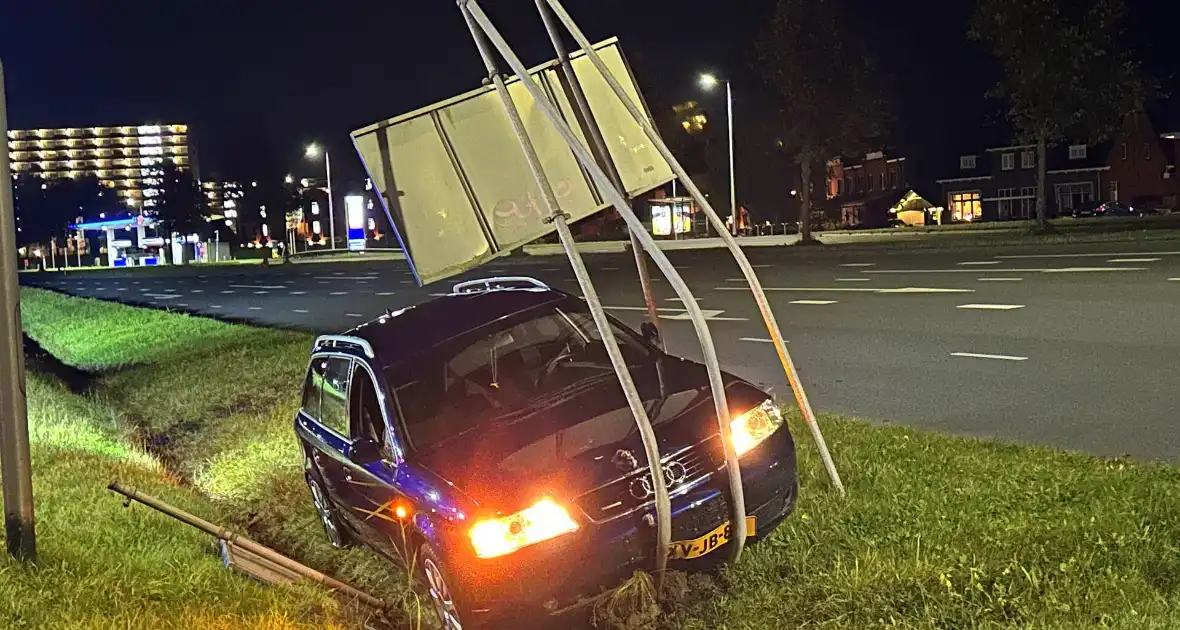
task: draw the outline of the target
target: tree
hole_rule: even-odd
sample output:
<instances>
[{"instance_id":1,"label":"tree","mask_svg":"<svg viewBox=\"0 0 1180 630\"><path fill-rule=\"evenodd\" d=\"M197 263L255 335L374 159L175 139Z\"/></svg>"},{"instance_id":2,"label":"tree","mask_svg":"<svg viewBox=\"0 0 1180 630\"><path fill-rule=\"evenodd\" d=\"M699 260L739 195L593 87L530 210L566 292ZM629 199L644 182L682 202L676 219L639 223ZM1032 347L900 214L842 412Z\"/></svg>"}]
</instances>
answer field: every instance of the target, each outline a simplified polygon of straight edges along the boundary
<instances>
[{"instance_id":1,"label":"tree","mask_svg":"<svg viewBox=\"0 0 1180 630\"><path fill-rule=\"evenodd\" d=\"M156 205L154 210L157 220L169 234L189 235L194 233L205 237L209 229L207 218L209 211L208 204L190 170L178 168L173 162L167 161L162 167L160 193L156 197Z\"/></svg>"},{"instance_id":2,"label":"tree","mask_svg":"<svg viewBox=\"0 0 1180 630\"><path fill-rule=\"evenodd\" d=\"M812 168L832 157L861 150L867 142L880 136L885 117L885 106L874 81L874 65L860 41L845 30L849 13L837 6L839 0L779 0L771 18L755 42L755 59L758 70L776 102L777 115L769 130L778 150L784 151L800 169L800 230L803 243L813 242L810 221Z\"/></svg>"},{"instance_id":3,"label":"tree","mask_svg":"<svg viewBox=\"0 0 1180 630\"><path fill-rule=\"evenodd\" d=\"M1151 88L1138 63L1119 45L1125 38L1120 25L1126 8L1121 0L978 0L968 36L987 45L1002 67L1004 80L987 94L1008 101L1006 116L1014 130L1017 141L1037 145L1037 184L1036 217L1041 229L1049 229L1046 199L1046 152L1049 145L1069 140L1101 142L1117 129L1127 115L1141 109Z\"/></svg>"},{"instance_id":4,"label":"tree","mask_svg":"<svg viewBox=\"0 0 1180 630\"><path fill-rule=\"evenodd\" d=\"M295 184L288 184L278 178L271 180L261 180L246 187L240 205L242 224L242 236L264 244L269 241L286 241L287 214L303 207L304 200Z\"/></svg>"}]
</instances>

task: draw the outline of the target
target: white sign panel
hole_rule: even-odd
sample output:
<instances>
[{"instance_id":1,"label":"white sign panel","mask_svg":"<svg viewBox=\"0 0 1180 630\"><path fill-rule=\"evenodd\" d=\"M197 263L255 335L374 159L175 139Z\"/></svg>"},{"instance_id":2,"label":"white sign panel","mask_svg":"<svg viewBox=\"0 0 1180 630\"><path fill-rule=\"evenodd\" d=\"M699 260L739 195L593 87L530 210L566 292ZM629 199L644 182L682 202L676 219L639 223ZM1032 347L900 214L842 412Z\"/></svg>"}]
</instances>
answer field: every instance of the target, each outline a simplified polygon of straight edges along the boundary
<instances>
[{"instance_id":1,"label":"white sign panel","mask_svg":"<svg viewBox=\"0 0 1180 630\"><path fill-rule=\"evenodd\" d=\"M423 284L456 275L554 231L546 221L543 202L498 94L489 86L352 133L353 140L418 279ZM671 169L587 58L578 52L571 61L628 195L635 197L673 180ZM519 81L511 80L507 86L554 190L559 205L575 222L609 206L571 151ZM559 107L569 125L581 139L584 135L570 105L572 101L559 65L555 61L529 71ZM616 39L597 44L596 50L633 100L643 102Z\"/></svg>"}]
</instances>

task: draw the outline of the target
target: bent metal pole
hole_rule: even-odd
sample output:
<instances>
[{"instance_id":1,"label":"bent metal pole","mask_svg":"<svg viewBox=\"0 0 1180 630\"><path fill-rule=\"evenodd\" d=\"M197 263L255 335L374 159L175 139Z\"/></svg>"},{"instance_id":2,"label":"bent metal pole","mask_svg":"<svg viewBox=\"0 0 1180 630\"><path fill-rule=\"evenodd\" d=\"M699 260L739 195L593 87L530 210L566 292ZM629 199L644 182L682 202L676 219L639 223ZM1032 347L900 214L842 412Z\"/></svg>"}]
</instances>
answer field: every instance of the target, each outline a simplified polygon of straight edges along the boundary
<instances>
[{"instance_id":1,"label":"bent metal pole","mask_svg":"<svg viewBox=\"0 0 1180 630\"><path fill-rule=\"evenodd\" d=\"M734 238L710 204L671 152L658 133L625 91L598 55L589 41L566 11L559 0L546 0L555 14L609 85L634 120L641 126L648 137L700 205L737 262L752 291L802 414L816 444L827 472L834 486L843 494L844 488L796 369L764 291L751 265Z\"/></svg>"},{"instance_id":2,"label":"bent metal pole","mask_svg":"<svg viewBox=\"0 0 1180 630\"><path fill-rule=\"evenodd\" d=\"M553 46L570 91L574 114L583 131L583 135L592 141L590 147L598 163L611 179L612 185L621 191L625 191L621 178L611 156L601 130L590 108L580 81L577 76L545 0L534 0ZM661 320L653 291L646 255L640 244L637 236L628 230L649 321L657 332L656 343L660 349L666 349Z\"/></svg>"},{"instance_id":3,"label":"bent metal pole","mask_svg":"<svg viewBox=\"0 0 1180 630\"><path fill-rule=\"evenodd\" d=\"M7 117L3 65L0 61L0 473L2 477L6 540L8 553L18 560L35 563L36 553L34 508L31 478L31 467L22 332L19 302L19 286L16 265L16 228L7 140Z\"/></svg>"},{"instance_id":4,"label":"bent metal pole","mask_svg":"<svg viewBox=\"0 0 1180 630\"><path fill-rule=\"evenodd\" d=\"M658 583L662 583L671 545L671 506L665 479L662 470L657 438L641 398L637 390L596 291L568 227L565 214L561 210L519 113L496 66L483 31L477 26L468 6L460 1L459 6L484 63L488 75L503 103L509 119L540 192L550 220L554 223L581 289L638 428L650 469L655 500L657 540L655 560L655 575Z\"/></svg>"},{"instance_id":5,"label":"bent metal pole","mask_svg":"<svg viewBox=\"0 0 1180 630\"><path fill-rule=\"evenodd\" d=\"M723 379L712 338L703 314L690 289L626 202L625 194L612 186L608 177L595 161L589 150L576 136L544 91L529 75L527 69L486 15L475 0L463 0L468 13L483 31L529 92L538 108L565 142L599 189L608 195L608 201L616 206L632 231L666 277L679 298L683 301L700 343L704 363L707 370L726 462L731 513L729 555L732 562L737 562L745 543L746 525L744 495L741 479L740 463L732 441L731 420ZM526 136L521 136L522 145L528 141ZM537 175L544 178L544 173L538 170Z\"/></svg>"}]
</instances>

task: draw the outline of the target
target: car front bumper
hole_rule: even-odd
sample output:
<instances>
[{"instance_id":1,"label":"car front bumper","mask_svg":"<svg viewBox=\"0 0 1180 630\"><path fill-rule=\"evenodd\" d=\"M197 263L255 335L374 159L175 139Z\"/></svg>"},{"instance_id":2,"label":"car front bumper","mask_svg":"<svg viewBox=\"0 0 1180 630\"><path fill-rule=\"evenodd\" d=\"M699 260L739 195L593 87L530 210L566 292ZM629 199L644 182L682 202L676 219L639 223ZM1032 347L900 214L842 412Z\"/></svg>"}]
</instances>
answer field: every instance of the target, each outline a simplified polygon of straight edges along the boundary
<instances>
[{"instance_id":1,"label":"car front bumper","mask_svg":"<svg viewBox=\"0 0 1180 630\"><path fill-rule=\"evenodd\" d=\"M631 576L637 570L651 570L657 533L644 516L655 513L652 507L603 523L587 523L576 533L529 547L499 558L472 561L462 573L466 593L476 616L498 616L510 609L555 613L579 606ZM797 497L795 449L790 434L784 427L742 458L743 484L747 514L756 517L756 532L748 532L749 541L756 541L770 534L792 511ZM728 480L723 470L696 488L673 499L673 541L691 540L707 533L729 521ZM713 568L728 557L724 545L699 559L671 561L670 568L692 571Z\"/></svg>"}]
</instances>

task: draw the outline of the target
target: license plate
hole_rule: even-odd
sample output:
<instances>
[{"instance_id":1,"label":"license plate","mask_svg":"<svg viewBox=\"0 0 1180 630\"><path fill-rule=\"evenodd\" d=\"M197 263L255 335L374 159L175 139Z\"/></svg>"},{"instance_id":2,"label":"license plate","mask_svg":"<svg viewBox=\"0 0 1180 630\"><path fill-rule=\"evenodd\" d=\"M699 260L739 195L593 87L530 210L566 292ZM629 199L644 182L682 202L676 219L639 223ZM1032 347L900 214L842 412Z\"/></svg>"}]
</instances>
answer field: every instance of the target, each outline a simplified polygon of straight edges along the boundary
<instances>
[{"instance_id":1,"label":"license plate","mask_svg":"<svg viewBox=\"0 0 1180 630\"><path fill-rule=\"evenodd\" d=\"M729 541L731 534L730 522L726 522L712 531L693 540L673 542L671 546L670 559L691 559L703 556L717 549ZM747 515L746 520L747 537L754 536L756 529L756 517Z\"/></svg>"}]
</instances>

